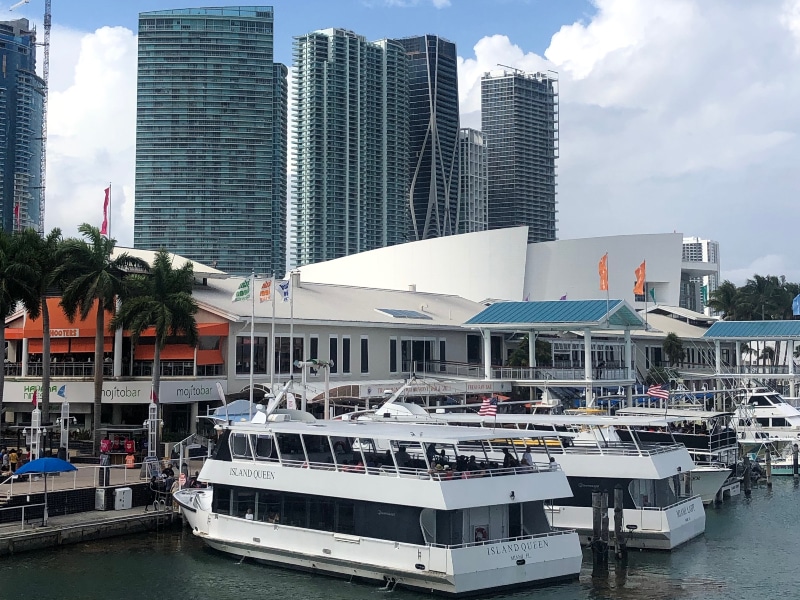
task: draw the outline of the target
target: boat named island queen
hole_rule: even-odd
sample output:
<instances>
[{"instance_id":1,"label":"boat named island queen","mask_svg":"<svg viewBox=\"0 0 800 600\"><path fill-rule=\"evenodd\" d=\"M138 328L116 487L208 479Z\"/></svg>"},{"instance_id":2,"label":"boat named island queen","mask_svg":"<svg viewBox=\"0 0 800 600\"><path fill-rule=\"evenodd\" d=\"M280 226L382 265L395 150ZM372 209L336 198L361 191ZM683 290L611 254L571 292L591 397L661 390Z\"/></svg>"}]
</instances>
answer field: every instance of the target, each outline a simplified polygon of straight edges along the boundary
<instances>
[{"instance_id":1,"label":"boat named island queen","mask_svg":"<svg viewBox=\"0 0 800 600\"><path fill-rule=\"evenodd\" d=\"M180 490L174 497L195 534L214 549L258 561L343 577L381 582L386 588L403 587L456 596L578 578L582 556L577 532L550 528L543 502L572 495L566 476L554 460L529 466L505 468L490 459L492 443L500 437L509 443L532 432L499 432L472 428L318 421L296 410L270 415L265 423L247 422L223 426L214 456L206 462L199 477L209 488Z\"/></svg>"}]
</instances>

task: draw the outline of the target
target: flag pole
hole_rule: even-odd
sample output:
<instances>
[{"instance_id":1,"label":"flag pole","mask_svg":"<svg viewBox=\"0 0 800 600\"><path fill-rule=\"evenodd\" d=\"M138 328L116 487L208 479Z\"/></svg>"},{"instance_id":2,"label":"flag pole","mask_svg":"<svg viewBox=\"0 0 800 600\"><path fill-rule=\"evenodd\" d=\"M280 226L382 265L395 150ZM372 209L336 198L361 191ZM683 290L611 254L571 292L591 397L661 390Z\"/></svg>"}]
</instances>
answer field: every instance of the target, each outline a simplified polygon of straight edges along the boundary
<instances>
[{"instance_id":1,"label":"flag pole","mask_svg":"<svg viewBox=\"0 0 800 600\"><path fill-rule=\"evenodd\" d=\"M276 285L276 279L273 271L271 285L272 314L271 321L271 340L269 345L271 350L270 361L270 393L275 394L274 386L275 368L275 331L276 323L275 312L276 308L275 303L275 298L277 290Z\"/></svg>"},{"instance_id":2,"label":"flag pole","mask_svg":"<svg viewBox=\"0 0 800 600\"><path fill-rule=\"evenodd\" d=\"M107 239L111 239L111 218L110 220L111 207L112 183L110 181L108 186L109 192L109 200L107 214Z\"/></svg>"},{"instance_id":3,"label":"flag pole","mask_svg":"<svg viewBox=\"0 0 800 600\"><path fill-rule=\"evenodd\" d=\"M249 420L252 420L252 410L254 395L253 385L254 369L254 334L255 300L254 295L255 283L254 285L255 277L254 270L252 270L250 278L251 315L250 328L250 358L249 381Z\"/></svg>"},{"instance_id":4,"label":"flag pole","mask_svg":"<svg viewBox=\"0 0 800 600\"><path fill-rule=\"evenodd\" d=\"M606 261L605 266L606 264L606 286L605 284L606 290L606 322L608 328L610 320L609 318L610 302L610 289L609 291L610 286L608 283L608 250L605 255Z\"/></svg>"},{"instance_id":5,"label":"flag pole","mask_svg":"<svg viewBox=\"0 0 800 600\"><path fill-rule=\"evenodd\" d=\"M293 329L294 325L293 318L293 312L294 292L292 284L292 272L289 273L288 285L290 304L290 327L289 346L290 362L289 366L290 370L290 379L293 383L294 377L294 350Z\"/></svg>"}]
</instances>

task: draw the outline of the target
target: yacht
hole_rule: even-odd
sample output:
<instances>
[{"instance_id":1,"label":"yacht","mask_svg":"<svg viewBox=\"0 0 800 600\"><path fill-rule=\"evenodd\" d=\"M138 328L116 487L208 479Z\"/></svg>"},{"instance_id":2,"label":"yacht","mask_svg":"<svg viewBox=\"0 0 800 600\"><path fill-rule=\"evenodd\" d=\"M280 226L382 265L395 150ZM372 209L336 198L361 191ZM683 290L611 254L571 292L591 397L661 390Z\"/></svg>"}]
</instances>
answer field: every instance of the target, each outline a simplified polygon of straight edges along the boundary
<instances>
[{"instance_id":1,"label":"yacht","mask_svg":"<svg viewBox=\"0 0 800 600\"><path fill-rule=\"evenodd\" d=\"M426 413L420 406L392 401L370 413L352 414L350 418L387 422L412 422L461 426L478 426L499 436L506 436L510 430L538 436L546 429L559 436L544 442L522 440L509 444L518 461L525 446L536 456L544 454L555 459L566 474L572 489L572 496L547 504L547 515L553 527L578 530L582 542L588 543L593 527L592 491L607 490L610 495L609 517L613 524L613 490L619 484L623 490L623 514L629 548L672 550L705 532L705 514L702 499L691 490L692 480L686 476L695 466L686 448L679 443L661 444L641 441L639 431L643 428L668 428L670 419L662 417L619 417L596 415L552 415L532 414L483 416L473 413ZM629 441L622 441L616 436L623 428L629 432ZM494 444L495 459L502 448Z\"/></svg>"},{"instance_id":2,"label":"yacht","mask_svg":"<svg viewBox=\"0 0 800 600\"><path fill-rule=\"evenodd\" d=\"M754 387L740 390L739 395L741 401L736 410L737 421L736 423L737 431L743 432L748 430L757 431L770 437L785 440L793 437L795 441L800 440L800 411L789 403L778 393L766 387Z\"/></svg>"},{"instance_id":3,"label":"yacht","mask_svg":"<svg viewBox=\"0 0 800 600\"><path fill-rule=\"evenodd\" d=\"M716 500L737 495L741 492L741 478L736 476L736 467L739 460L739 444L733 422L734 413L698 410L693 407L650 408L645 407L623 408L616 411L617 416L666 417L672 422L667 429L651 428L640 429L637 433L640 439L645 442L673 444L677 442L684 445L690 454L696 466L692 471L692 491L701 496L703 504L710 504ZM618 432L622 440L631 441L627 431L623 429Z\"/></svg>"},{"instance_id":4,"label":"yacht","mask_svg":"<svg viewBox=\"0 0 800 600\"><path fill-rule=\"evenodd\" d=\"M513 444L531 433L512 431L504 432L454 427L424 427L414 424L379 424L364 422L318 421L306 413L287 410L267 416L260 411L251 422L229 422L221 426L214 456L205 462L198 479L210 486L205 489L184 489L173 496L195 535L216 550L262 562L354 579L382 582L388 590L398 586L456 596L578 578L582 557L578 533L566 526L553 530L545 514L545 501L572 495L564 471L552 460L543 460L530 467L503 468L490 458L493 443ZM474 468L465 466L466 454L472 455Z\"/></svg>"}]
</instances>

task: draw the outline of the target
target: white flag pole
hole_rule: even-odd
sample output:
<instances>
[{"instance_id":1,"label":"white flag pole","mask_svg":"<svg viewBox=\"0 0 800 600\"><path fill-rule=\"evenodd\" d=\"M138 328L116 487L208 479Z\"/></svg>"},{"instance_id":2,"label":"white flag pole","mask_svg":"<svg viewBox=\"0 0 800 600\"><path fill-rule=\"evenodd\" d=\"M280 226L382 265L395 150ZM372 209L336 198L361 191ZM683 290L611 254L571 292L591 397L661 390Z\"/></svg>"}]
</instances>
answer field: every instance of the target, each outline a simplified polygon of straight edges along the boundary
<instances>
[{"instance_id":1,"label":"white flag pole","mask_svg":"<svg viewBox=\"0 0 800 600\"><path fill-rule=\"evenodd\" d=\"M107 220L107 239L111 239L111 217L110 219L112 204L112 184L110 181L108 186L109 192L109 200L106 218Z\"/></svg>"},{"instance_id":2,"label":"white flag pole","mask_svg":"<svg viewBox=\"0 0 800 600\"><path fill-rule=\"evenodd\" d=\"M252 410L254 395L253 384L254 368L254 328L255 300L254 295L255 283L255 275L253 270L250 279L251 315L250 330L250 358L249 381L249 420L252 420Z\"/></svg>"},{"instance_id":3,"label":"white flag pole","mask_svg":"<svg viewBox=\"0 0 800 600\"><path fill-rule=\"evenodd\" d=\"M288 285L290 304L290 338L289 342L290 365L289 363L290 371L290 380L293 381L294 369L294 354L293 325L294 327L293 318L293 310L294 292L292 284L292 274L290 271L288 281Z\"/></svg>"},{"instance_id":4,"label":"white flag pole","mask_svg":"<svg viewBox=\"0 0 800 600\"><path fill-rule=\"evenodd\" d=\"M276 279L273 272L271 283L272 320L271 321L271 340L269 345L271 352L269 359L270 361L270 393L275 394L274 386L275 370L275 362L276 348L275 331L276 325L275 310L276 292L277 294Z\"/></svg>"}]
</instances>

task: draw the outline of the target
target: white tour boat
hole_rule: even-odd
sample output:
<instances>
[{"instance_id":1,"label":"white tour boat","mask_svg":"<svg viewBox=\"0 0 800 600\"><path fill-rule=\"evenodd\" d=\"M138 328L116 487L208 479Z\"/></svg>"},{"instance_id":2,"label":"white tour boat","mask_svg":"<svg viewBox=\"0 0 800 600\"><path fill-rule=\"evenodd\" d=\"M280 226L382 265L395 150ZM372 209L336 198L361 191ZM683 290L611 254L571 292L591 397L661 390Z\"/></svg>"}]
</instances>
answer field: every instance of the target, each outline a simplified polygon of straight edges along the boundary
<instances>
[{"instance_id":1,"label":"white tour boat","mask_svg":"<svg viewBox=\"0 0 800 600\"><path fill-rule=\"evenodd\" d=\"M616 416L667 417L671 422L667 429L653 428L643 428L637 432L639 439L645 442L673 444L680 443L686 447L696 465L692 472L692 491L701 496L704 504L709 504L718 499L739 495L741 488L741 478L736 476L736 467L739 460L739 444L733 422L734 414L729 412L696 410L692 407L679 407L659 408L637 407L633 408L621 408L616 412ZM624 429L618 433L625 442L631 440Z\"/></svg>"},{"instance_id":2,"label":"white tour boat","mask_svg":"<svg viewBox=\"0 0 800 600\"><path fill-rule=\"evenodd\" d=\"M223 425L214 456L205 463L198 479L209 484L207 489L180 490L174 497L195 534L217 550L259 561L345 577L383 582L390 589L396 585L450 595L467 595L499 589L578 578L582 557L578 535L567 527L555 531L547 521L544 502L572 494L565 473L550 459L528 467L502 468L489 459L492 443L511 443L530 434L511 431L501 433L473 428L431 427L317 420L299 411L282 411L267 418L262 412L253 421ZM466 466L467 455L475 457L470 467Z\"/></svg>"},{"instance_id":3,"label":"white tour boat","mask_svg":"<svg viewBox=\"0 0 800 600\"><path fill-rule=\"evenodd\" d=\"M553 527L576 529L585 543L593 530L592 491L607 490L610 497L609 517L613 524L613 494L615 486L620 485L623 490L623 514L629 547L665 550L672 550L705 532L705 514L702 499L691 490L692 481L686 476L695 466L686 448L679 443L665 444L646 443L639 439L637 430L646 427L668 427L670 419L650 417L616 417L596 415L579 415L505 414L494 417L483 417L474 413L427 413L420 407L409 403L388 402L369 415L358 413L351 415L352 419L370 418L385 422L421 422L479 426L501 436L515 429L536 437L546 428L562 434L560 438L543 443L515 442L512 447L518 461L523 451L521 447L528 445L534 455L546 453L557 461L569 479L573 496L552 503L546 511ZM610 438L609 431L616 432L622 427L630 432L630 443ZM583 429L583 434L573 439L573 432ZM495 447L493 452L500 452L502 447Z\"/></svg>"}]
</instances>

